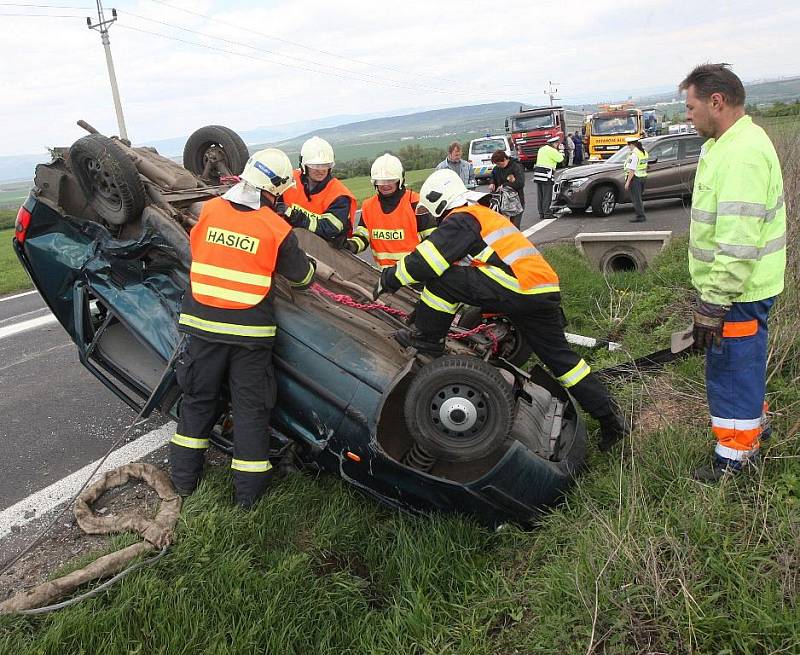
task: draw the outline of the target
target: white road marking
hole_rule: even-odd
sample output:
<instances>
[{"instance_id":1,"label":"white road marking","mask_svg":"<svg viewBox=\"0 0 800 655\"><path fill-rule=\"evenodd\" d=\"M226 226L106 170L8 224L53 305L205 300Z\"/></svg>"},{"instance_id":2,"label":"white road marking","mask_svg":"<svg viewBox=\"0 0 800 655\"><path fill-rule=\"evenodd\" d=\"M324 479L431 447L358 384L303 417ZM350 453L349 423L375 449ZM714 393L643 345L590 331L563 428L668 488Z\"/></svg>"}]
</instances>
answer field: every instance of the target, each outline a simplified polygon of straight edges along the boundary
<instances>
[{"instance_id":1,"label":"white road marking","mask_svg":"<svg viewBox=\"0 0 800 655\"><path fill-rule=\"evenodd\" d=\"M522 232L523 236L527 237L539 230L547 226L558 219L556 218L551 218L542 220L541 220L535 224L531 227Z\"/></svg>"},{"instance_id":2,"label":"white road marking","mask_svg":"<svg viewBox=\"0 0 800 655\"><path fill-rule=\"evenodd\" d=\"M0 324L6 323L20 319L24 317L29 316L36 314L49 313L50 309L45 306L17 315L0 320Z\"/></svg>"},{"instance_id":3,"label":"white road marking","mask_svg":"<svg viewBox=\"0 0 800 655\"><path fill-rule=\"evenodd\" d=\"M82 486L99 461L96 460L68 476L33 494L0 512L0 540L12 532L12 526L21 526L41 517L72 498ZM142 458L166 444L171 438L176 427L175 422L169 422L164 425L123 446L112 453L99 469L93 480L97 479L109 470Z\"/></svg>"},{"instance_id":4,"label":"white road marking","mask_svg":"<svg viewBox=\"0 0 800 655\"><path fill-rule=\"evenodd\" d=\"M52 347L40 352L33 353L23 358L6 365L0 366L0 373L8 369L45 356L53 352L74 346L71 341L57 346Z\"/></svg>"},{"instance_id":5,"label":"white road marking","mask_svg":"<svg viewBox=\"0 0 800 655\"><path fill-rule=\"evenodd\" d=\"M30 295L39 293L36 289L28 292L19 293L14 295L4 297L0 297L0 302L3 302Z\"/></svg>"},{"instance_id":6,"label":"white road marking","mask_svg":"<svg viewBox=\"0 0 800 655\"><path fill-rule=\"evenodd\" d=\"M54 314L49 314L49 315L32 319L8 326L0 328L0 339L2 339L33 329L52 323L58 322Z\"/></svg>"}]
</instances>

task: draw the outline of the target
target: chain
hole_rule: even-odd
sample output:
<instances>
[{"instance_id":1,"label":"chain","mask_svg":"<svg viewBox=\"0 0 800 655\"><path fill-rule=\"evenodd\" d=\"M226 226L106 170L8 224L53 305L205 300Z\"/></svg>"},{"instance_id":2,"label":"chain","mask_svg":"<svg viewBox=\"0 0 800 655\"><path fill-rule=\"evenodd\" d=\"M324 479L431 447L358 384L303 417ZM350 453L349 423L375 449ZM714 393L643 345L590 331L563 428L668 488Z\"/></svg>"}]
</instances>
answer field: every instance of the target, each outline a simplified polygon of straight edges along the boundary
<instances>
[{"instance_id":1,"label":"chain","mask_svg":"<svg viewBox=\"0 0 800 655\"><path fill-rule=\"evenodd\" d=\"M354 300L351 296L344 294L338 294L327 289L315 282L309 287L312 291L333 301L348 307L365 311L380 310L392 315L402 318L409 318L409 313L403 310L390 307L382 303L377 302L367 303L361 303ZM480 324L474 328L464 331L456 332L450 331L448 337L455 340L462 340L477 334L484 333L492 340L492 351L495 355L499 349L499 341L497 337L493 332L491 324Z\"/></svg>"}]
</instances>

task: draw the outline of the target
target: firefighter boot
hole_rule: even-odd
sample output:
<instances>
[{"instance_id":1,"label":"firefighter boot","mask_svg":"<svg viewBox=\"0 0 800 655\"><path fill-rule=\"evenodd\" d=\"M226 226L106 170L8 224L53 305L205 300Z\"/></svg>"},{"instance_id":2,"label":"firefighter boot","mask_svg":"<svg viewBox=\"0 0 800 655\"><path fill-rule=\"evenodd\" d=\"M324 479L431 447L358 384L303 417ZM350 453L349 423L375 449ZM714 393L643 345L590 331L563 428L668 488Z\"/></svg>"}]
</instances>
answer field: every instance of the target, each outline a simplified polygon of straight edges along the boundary
<instances>
[{"instance_id":1,"label":"firefighter boot","mask_svg":"<svg viewBox=\"0 0 800 655\"><path fill-rule=\"evenodd\" d=\"M693 472L692 477L697 481L709 483L716 483L726 476L731 477L735 476L739 474L748 467L757 465L759 460L759 452L755 451L749 458L739 461L721 457L715 454L713 463L699 468Z\"/></svg>"},{"instance_id":2,"label":"firefighter boot","mask_svg":"<svg viewBox=\"0 0 800 655\"><path fill-rule=\"evenodd\" d=\"M418 350L421 354L425 354L434 357L439 357L444 355L444 339L434 340L429 340L415 330L401 329L394 333L394 339L404 347L412 347Z\"/></svg>"}]
</instances>

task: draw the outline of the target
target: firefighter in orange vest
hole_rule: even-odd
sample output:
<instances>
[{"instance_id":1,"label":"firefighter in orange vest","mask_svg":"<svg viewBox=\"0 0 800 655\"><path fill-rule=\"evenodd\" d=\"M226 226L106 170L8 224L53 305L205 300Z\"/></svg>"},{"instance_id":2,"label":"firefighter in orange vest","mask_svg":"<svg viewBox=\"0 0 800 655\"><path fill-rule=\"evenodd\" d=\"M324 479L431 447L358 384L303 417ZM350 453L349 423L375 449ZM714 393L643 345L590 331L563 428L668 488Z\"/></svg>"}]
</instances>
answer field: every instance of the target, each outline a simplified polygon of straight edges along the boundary
<instances>
[{"instance_id":1,"label":"firefighter in orange vest","mask_svg":"<svg viewBox=\"0 0 800 655\"><path fill-rule=\"evenodd\" d=\"M534 245L504 216L482 205L468 205L468 192L460 177L450 169L433 172L421 187L417 214L427 213L440 222L438 228L395 266L384 269L373 294L376 299L381 293L419 282L426 284L417 305L414 331L402 330L395 335L400 344L414 347L421 352L435 356L443 355L445 338L460 302L481 307L484 311L502 313L514 320L538 357L589 414L598 420L601 428L600 449L607 452L626 432L627 428L617 406L600 380L592 373L588 364L571 349L565 337L558 276Z\"/></svg>"},{"instance_id":2,"label":"firefighter in orange vest","mask_svg":"<svg viewBox=\"0 0 800 655\"><path fill-rule=\"evenodd\" d=\"M334 153L331 144L315 135L303 143L300 155L300 169L293 172L295 185L284 192L280 212L284 214L290 225L306 229L328 241L338 248L344 247L347 239L351 235L357 203L354 194L340 181L330 174L334 165Z\"/></svg>"},{"instance_id":3,"label":"firefighter in orange vest","mask_svg":"<svg viewBox=\"0 0 800 655\"><path fill-rule=\"evenodd\" d=\"M400 259L411 251L437 227L430 215L416 216L415 210L419 195L413 191L405 188L404 172L401 161L396 157L387 153L377 158L371 167L371 179L377 191L375 195L365 200L362 206L360 223L345 245L346 250L358 254L370 246L375 263L381 268L394 265Z\"/></svg>"},{"instance_id":4,"label":"firefighter in orange vest","mask_svg":"<svg viewBox=\"0 0 800 655\"><path fill-rule=\"evenodd\" d=\"M223 385L228 384L235 422L232 466L236 505L248 510L265 491L270 475L268 423L277 394L271 359L276 329L271 289L276 272L284 276L294 288L303 289L311 283L316 267L299 246L290 226L273 210L280 194L293 185L291 161L281 150L267 149L255 153L247 162L239 182L221 197L207 201L190 235L191 254L190 287L184 296L178 329L188 335L188 345L176 363L176 376L183 393L179 423L170 444L171 478L180 495L192 494L200 479L211 430L220 415L218 403Z\"/></svg>"}]
</instances>

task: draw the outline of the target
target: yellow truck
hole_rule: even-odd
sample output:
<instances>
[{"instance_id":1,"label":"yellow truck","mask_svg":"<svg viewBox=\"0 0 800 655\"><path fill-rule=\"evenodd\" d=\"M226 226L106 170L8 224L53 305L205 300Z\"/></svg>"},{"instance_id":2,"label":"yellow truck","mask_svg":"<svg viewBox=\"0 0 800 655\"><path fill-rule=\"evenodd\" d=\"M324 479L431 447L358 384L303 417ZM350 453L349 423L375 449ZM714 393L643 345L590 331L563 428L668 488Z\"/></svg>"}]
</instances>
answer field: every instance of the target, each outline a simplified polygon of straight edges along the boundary
<instances>
[{"instance_id":1,"label":"yellow truck","mask_svg":"<svg viewBox=\"0 0 800 655\"><path fill-rule=\"evenodd\" d=\"M607 104L598 106L598 111L586 119L584 137L589 160L604 160L626 146L626 139L632 137L642 138L645 134L642 110L627 103L614 105Z\"/></svg>"}]
</instances>

